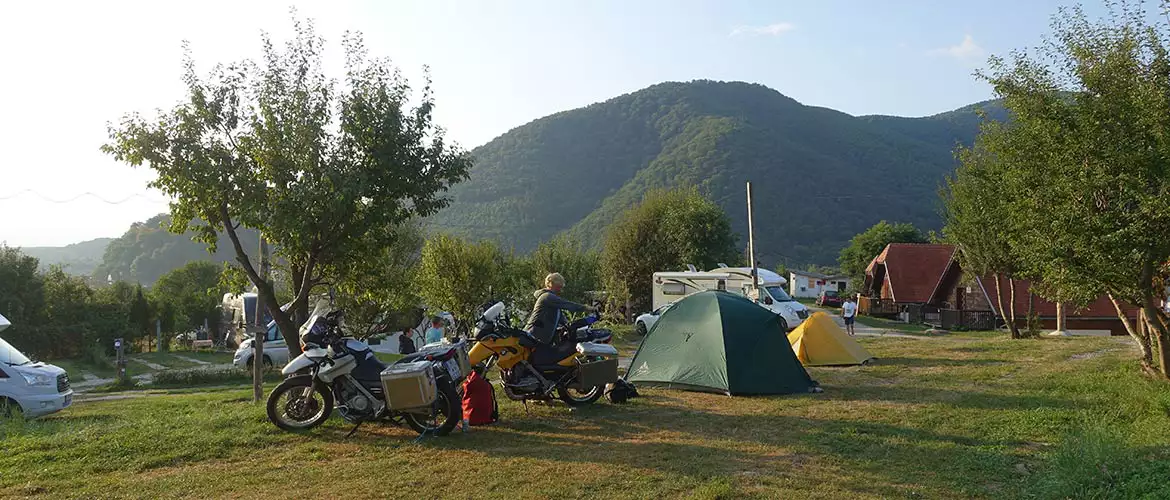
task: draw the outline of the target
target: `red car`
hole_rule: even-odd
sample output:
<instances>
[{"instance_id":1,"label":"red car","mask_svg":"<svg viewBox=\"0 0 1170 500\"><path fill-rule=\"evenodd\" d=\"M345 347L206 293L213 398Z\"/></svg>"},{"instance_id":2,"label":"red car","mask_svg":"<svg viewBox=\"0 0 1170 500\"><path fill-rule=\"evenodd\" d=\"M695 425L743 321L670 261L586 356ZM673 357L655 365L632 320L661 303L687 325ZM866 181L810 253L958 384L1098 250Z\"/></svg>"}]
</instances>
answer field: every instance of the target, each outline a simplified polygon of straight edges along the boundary
<instances>
[{"instance_id":1,"label":"red car","mask_svg":"<svg viewBox=\"0 0 1170 500\"><path fill-rule=\"evenodd\" d=\"M838 291L830 290L826 290L817 298L816 303L818 306L841 307L843 304L844 299Z\"/></svg>"}]
</instances>

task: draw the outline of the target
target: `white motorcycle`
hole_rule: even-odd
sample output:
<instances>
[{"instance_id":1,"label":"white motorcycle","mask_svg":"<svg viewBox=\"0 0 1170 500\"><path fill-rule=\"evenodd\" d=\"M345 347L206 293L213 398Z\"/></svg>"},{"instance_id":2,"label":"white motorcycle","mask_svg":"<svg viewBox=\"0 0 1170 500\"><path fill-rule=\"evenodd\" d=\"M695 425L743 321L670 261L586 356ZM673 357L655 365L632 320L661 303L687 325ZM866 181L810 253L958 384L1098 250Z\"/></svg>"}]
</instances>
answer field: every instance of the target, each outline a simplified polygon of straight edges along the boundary
<instances>
[{"instance_id":1,"label":"white motorcycle","mask_svg":"<svg viewBox=\"0 0 1170 500\"><path fill-rule=\"evenodd\" d=\"M399 424L404 423L420 434L447 435L462 420L462 405L456 388L470 371L466 347L463 343L425 349L403 358L388 366L380 361L366 343L344 334L342 326L343 312L319 307L301 329L302 354L289 362L281 371L287 378L274 389L267 399L267 414L270 421L283 430L306 430L321 424L328 419L335 406L340 415L355 426L350 435L364 422L381 420Z\"/></svg>"}]
</instances>

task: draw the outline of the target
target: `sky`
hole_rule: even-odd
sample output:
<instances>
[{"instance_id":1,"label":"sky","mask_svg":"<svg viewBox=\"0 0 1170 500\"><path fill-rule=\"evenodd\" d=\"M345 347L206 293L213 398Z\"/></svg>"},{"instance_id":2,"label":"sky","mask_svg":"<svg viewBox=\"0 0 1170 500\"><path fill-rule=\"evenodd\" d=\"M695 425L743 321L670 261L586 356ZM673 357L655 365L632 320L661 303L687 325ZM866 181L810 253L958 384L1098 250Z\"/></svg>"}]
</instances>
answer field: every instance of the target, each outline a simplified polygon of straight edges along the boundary
<instances>
[{"instance_id":1,"label":"sky","mask_svg":"<svg viewBox=\"0 0 1170 500\"><path fill-rule=\"evenodd\" d=\"M761 83L808 105L824 106L855 115L927 116L990 98L992 90L971 75L992 55L1038 45L1061 1L990 0L979 2L916 0L860 1L688 1L388 1L92 1L0 2L0 240L12 246L55 246L124 233L130 224L167 210L165 197L147 187L152 172L122 164L98 150L108 139L107 125L130 111L153 116L157 109L169 109L184 97L181 76L182 41L188 41L199 69L258 56L262 30L283 41L291 31L290 8L311 19L327 42L326 70L337 71L341 36L347 30L362 32L372 56L390 57L415 84L428 66L437 105L435 116L450 138L469 150L541 116L590 104L665 81L707 79Z\"/></svg>"}]
</instances>

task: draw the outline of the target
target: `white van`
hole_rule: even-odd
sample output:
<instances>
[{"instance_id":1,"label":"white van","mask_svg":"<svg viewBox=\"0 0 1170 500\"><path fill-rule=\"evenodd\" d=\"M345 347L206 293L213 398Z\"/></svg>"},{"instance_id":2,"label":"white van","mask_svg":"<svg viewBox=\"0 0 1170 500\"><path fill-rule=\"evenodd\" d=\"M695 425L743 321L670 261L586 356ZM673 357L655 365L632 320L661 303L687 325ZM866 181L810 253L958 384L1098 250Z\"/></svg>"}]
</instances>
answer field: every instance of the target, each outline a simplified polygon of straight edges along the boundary
<instances>
[{"instance_id":1,"label":"white van","mask_svg":"<svg viewBox=\"0 0 1170 500\"><path fill-rule=\"evenodd\" d=\"M753 290L753 283L750 267L731 267L723 266L707 272L691 271L654 273L652 285L652 306L655 311L667 304L678 300L690 294L705 290L721 290L742 295L757 301L758 304L776 313L781 319L786 330L792 330L801 324L810 314L808 308L789 296L784 289L787 282L785 278L770 270L758 268L760 297Z\"/></svg>"},{"instance_id":2,"label":"white van","mask_svg":"<svg viewBox=\"0 0 1170 500\"><path fill-rule=\"evenodd\" d=\"M33 361L0 338L0 413L21 413L26 418L34 418L59 411L71 405L73 394L66 371L56 366ZM0 314L0 331L4 330L12 324Z\"/></svg>"}]
</instances>

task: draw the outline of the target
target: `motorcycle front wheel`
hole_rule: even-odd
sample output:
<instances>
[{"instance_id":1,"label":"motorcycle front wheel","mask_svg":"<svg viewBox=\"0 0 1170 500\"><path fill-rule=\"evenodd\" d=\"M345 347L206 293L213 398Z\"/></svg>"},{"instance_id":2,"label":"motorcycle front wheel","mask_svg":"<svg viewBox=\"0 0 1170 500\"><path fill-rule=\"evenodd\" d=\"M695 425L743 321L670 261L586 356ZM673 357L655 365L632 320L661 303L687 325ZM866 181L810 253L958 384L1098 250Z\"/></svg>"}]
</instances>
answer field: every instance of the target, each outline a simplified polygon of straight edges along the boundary
<instances>
[{"instance_id":1,"label":"motorcycle front wheel","mask_svg":"<svg viewBox=\"0 0 1170 500\"><path fill-rule=\"evenodd\" d=\"M604 386L595 386L587 391L581 391L577 389L562 387L557 388L559 398L568 405L573 407L589 405L594 403L602 397L604 392Z\"/></svg>"},{"instance_id":2,"label":"motorcycle front wheel","mask_svg":"<svg viewBox=\"0 0 1170 500\"><path fill-rule=\"evenodd\" d=\"M333 408L333 397L329 388L323 387L313 390L313 379L311 375L302 375L289 378L279 384L267 398L267 413L269 420L281 429L289 431L306 430L318 426L329 418Z\"/></svg>"},{"instance_id":3,"label":"motorcycle front wheel","mask_svg":"<svg viewBox=\"0 0 1170 500\"><path fill-rule=\"evenodd\" d=\"M427 434L441 436L447 436L462 419L462 402L452 383L446 379L438 380L437 389L437 398L430 409L429 413L406 413L403 418L409 427L420 434Z\"/></svg>"}]
</instances>

